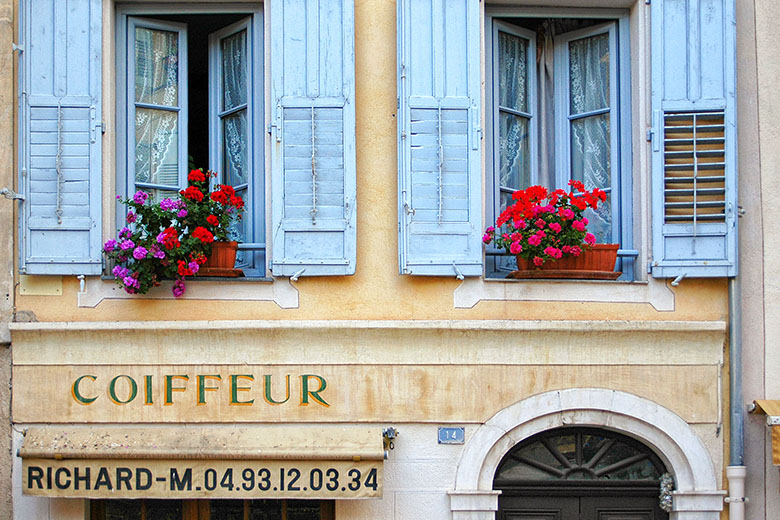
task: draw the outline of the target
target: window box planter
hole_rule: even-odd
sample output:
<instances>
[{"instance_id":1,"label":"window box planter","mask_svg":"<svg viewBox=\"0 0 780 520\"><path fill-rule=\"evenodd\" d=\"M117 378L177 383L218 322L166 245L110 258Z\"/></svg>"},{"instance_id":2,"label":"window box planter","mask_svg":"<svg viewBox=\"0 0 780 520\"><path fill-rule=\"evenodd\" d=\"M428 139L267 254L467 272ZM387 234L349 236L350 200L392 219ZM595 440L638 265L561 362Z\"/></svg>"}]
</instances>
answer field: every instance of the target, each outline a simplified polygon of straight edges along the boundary
<instances>
[{"instance_id":1,"label":"window box planter","mask_svg":"<svg viewBox=\"0 0 780 520\"><path fill-rule=\"evenodd\" d=\"M548 260L540 266L535 266L531 260L516 256L518 269L508 274L506 278L521 279L589 279L616 280L622 273L614 270L616 264L618 244L594 244L591 248L585 249L580 256L568 256L555 260Z\"/></svg>"}]
</instances>

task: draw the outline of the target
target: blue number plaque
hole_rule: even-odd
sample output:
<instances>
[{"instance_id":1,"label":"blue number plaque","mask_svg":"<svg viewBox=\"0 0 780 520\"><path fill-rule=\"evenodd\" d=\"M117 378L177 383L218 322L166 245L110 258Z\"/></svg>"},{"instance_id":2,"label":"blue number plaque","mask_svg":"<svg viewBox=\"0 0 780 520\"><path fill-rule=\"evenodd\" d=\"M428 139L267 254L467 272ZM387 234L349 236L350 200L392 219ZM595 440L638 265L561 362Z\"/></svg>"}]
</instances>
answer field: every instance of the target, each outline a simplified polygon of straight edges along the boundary
<instances>
[{"instance_id":1,"label":"blue number plaque","mask_svg":"<svg viewBox=\"0 0 780 520\"><path fill-rule=\"evenodd\" d=\"M465 438L465 427L438 427L438 444L464 444Z\"/></svg>"}]
</instances>

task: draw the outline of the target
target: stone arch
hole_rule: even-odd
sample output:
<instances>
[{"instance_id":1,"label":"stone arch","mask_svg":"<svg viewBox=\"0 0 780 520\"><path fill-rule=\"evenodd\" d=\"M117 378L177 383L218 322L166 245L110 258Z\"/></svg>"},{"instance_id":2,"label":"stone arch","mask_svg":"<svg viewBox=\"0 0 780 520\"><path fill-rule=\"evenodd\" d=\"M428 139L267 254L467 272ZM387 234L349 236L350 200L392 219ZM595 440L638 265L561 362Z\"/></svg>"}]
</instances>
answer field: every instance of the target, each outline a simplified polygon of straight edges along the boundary
<instances>
[{"instance_id":1,"label":"stone arch","mask_svg":"<svg viewBox=\"0 0 780 520\"><path fill-rule=\"evenodd\" d=\"M613 430L635 438L655 451L675 478L674 504L670 520L698 519L717 519L722 508L725 492L720 490L711 458L702 442L685 421L673 412L649 400L620 391L603 389L581 388L546 392L524 399L500 411L477 429L464 448L456 473L454 490L450 492L453 519L493 519L498 502L498 492L492 490L495 471L504 454L521 441L537 433L558 427L570 425L594 426Z\"/></svg>"}]
</instances>

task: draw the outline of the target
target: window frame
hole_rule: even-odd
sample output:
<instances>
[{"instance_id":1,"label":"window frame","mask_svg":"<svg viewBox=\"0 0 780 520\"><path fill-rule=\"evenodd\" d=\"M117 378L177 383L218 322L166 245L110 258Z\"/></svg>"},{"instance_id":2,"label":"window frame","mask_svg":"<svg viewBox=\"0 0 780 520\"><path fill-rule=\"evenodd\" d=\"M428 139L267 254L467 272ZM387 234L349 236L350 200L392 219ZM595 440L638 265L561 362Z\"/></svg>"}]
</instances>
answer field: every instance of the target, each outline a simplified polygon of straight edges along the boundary
<instances>
[{"instance_id":1,"label":"window frame","mask_svg":"<svg viewBox=\"0 0 780 520\"><path fill-rule=\"evenodd\" d=\"M250 34L250 91L252 98L250 135L253 158L252 165L253 176L250 188L254 204L252 211L253 240L239 244L239 250L255 250L253 267L241 266L246 277L265 277L267 273L268 234L267 225L269 210L266 189L268 182L266 167L265 103L267 95L265 77L265 3L242 1L222 2L216 1L208 5L189 2L164 2L129 4L116 1L113 10L113 39L115 48L113 53L106 53L106 58L112 61L116 70L111 70L107 79L115 85L115 96L114 103L116 136L113 140L116 152L115 161L109 164L114 173L115 185L110 201L114 202L114 196L127 197L131 195L130 171L127 167L133 143L128 128L131 123L128 105L128 65L127 54L129 18L146 18L165 15L201 15L227 13L244 15L249 18L248 27ZM116 205L114 222L117 230L125 226L125 210ZM210 92L207 110L209 114L207 124L211 125L212 96ZM209 49L209 92L212 85L211 49ZM183 72L180 66L180 82L186 83L186 68ZM184 174L182 186L186 185L187 163L183 165ZM213 148L213 140L210 127L209 132L209 148ZM186 115L182 124L186 136L187 119ZM181 145L185 151L188 145L182 138ZM218 29L209 34L219 33L222 29ZM202 167L214 168L211 163ZM114 231L108 228L109 236Z\"/></svg>"},{"instance_id":2,"label":"window frame","mask_svg":"<svg viewBox=\"0 0 780 520\"><path fill-rule=\"evenodd\" d=\"M594 8L550 8L494 7L486 6L484 20L484 36L485 112L485 216L486 226L494 223L499 214L500 199L498 187L497 155L493 153L497 139L497 125L493 116L496 103L493 91L495 78L494 35L496 24L504 23L499 18L565 18L604 19L615 24L617 33L615 44L617 55L615 62L618 82L617 95L618 126L615 135L618 146L618 157L613 174L613 198L618 197L619 207L612 217L618 219L618 229L613 228L613 236L618 236L620 245L617 269L623 273L618 280L629 281L641 279L642 273L636 260L639 255L634 239L634 227L642 218L642 206L634 201L633 172L634 151L632 140L632 90L630 12L626 9ZM503 271L499 266L500 258L505 252L492 246L486 247L485 276L490 279ZM560 68L556 59L554 85L558 85ZM560 152L558 133L558 116L556 116L556 150ZM557 166L554 176L556 183L561 182L561 175ZM538 172L531 171L532 183L538 178ZM558 106L560 96L554 96L553 105ZM536 90L535 84L530 89Z\"/></svg>"}]
</instances>

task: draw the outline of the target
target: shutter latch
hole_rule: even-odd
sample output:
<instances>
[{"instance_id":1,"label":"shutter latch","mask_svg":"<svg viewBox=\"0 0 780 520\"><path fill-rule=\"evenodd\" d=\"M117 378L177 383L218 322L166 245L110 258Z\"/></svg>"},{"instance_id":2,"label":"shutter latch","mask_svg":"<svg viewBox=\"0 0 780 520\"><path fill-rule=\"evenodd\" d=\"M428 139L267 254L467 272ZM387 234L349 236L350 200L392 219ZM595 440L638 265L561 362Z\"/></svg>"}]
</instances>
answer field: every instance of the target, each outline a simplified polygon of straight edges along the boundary
<instances>
[{"instance_id":1,"label":"shutter latch","mask_svg":"<svg viewBox=\"0 0 780 520\"><path fill-rule=\"evenodd\" d=\"M12 43L12 50L17 52L22 53L24 52L24 46L16 44L17 43Z\"/></svg>"},{"instance_id":2,"label":"shutter latch","mask_svg":"<svg viewBox=\"0 0 780 520\"><path fill-rule=\"evenodd\" d=\"M406 190L402 190L403 207L406 214L407 215L414 215L416 211L412 208L407 199L407 194Z\"/></svg>"},{"instance_id":3,"label":"shutter latch","mask_svg":"<svg viewBox=\"0 0 780 520\"><path fill-rule=\"evenodd\" d=\"M12 190L8 188L2 188L0 191L0 195L3 195L6 199L15 200L25 200L24 195L17 193Z\"/></svg>"}]
</instances>

